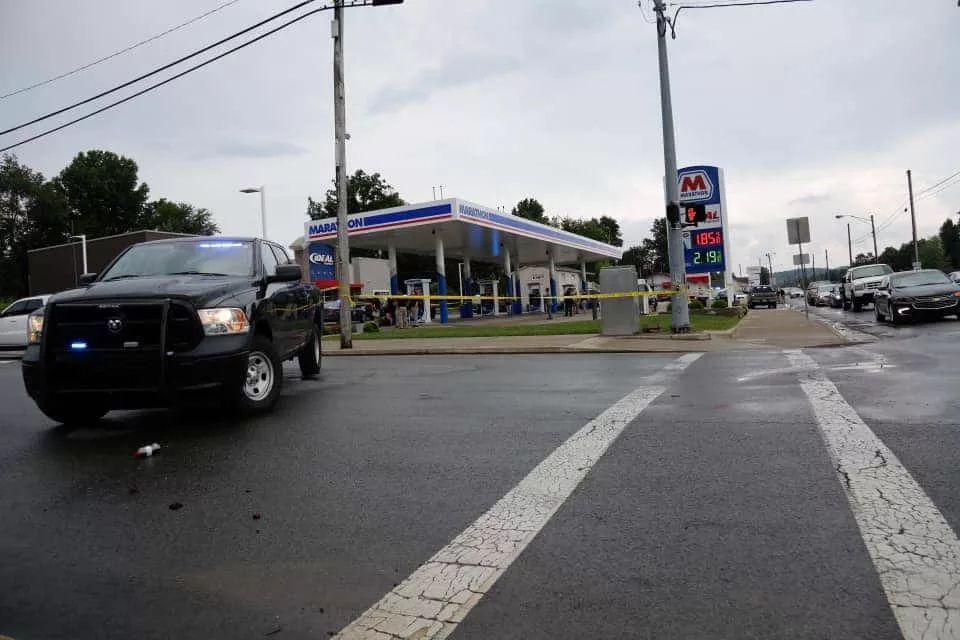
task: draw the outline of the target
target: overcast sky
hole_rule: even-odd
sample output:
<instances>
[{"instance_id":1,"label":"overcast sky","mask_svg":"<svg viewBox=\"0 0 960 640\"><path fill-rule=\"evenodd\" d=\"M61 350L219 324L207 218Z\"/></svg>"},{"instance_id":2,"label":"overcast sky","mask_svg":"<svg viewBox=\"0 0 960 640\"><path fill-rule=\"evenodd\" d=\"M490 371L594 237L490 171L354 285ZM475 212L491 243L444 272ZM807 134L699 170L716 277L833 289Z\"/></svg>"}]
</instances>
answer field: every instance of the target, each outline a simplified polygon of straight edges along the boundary
<instances>
[{"instance_id":1,"label":"overcast sky","mask_svg":"<svg viewBox=\"0 0 960 640\"><path fill-rule=\"evenodd\" d=\"M444 193L495 207L536 196L551 215L612 216L620 221L627 245L639 243L662 208L662 156L655 30L649 0L640 11L635 0L407 0L403 6L349 9L345 23L348 107L348 170L379 171L410 202L430 200L433 186L444 184ZM954 0L819 0L788 5L681 11L670 52L679 164L717 164L725 169L733 263L748 266L769 250L781 266L790 262L784 218L809 215L818 266L826 248L833 264L846 263L846 227L834 213L877 214L881 249L910 240L905 171L912 168L917 191L960 170L960 10ZM301 233L307 196L322 197L333 176L332 49L328 14L321 14L128 104L14 151L22 161L52 177L81 149L108 149L135 159L153 195L211 208L225 234L255 234L258 229L259 198L238 193L240 187L267 185L270 237L288 244ZM0 0L0 95L114 52L220 5L226 0L84 0ZM15 124L132 77L296 3L292 0L240 0L200 22L67 79L0 101L0 125ZM916 201L920 236L934 235L944 219L960 210L960 183ZM870 250L869 226L853 220L854 253Z\"/></svg>"}]
</instances>

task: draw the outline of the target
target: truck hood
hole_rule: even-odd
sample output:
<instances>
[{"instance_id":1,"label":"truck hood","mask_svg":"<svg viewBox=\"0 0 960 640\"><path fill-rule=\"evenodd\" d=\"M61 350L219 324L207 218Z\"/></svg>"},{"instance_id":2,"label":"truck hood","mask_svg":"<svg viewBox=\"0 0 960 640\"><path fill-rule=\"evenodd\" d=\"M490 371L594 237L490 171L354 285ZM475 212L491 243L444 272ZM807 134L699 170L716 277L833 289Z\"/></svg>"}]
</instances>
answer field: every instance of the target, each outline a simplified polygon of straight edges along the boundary
<instances>
[{"instance_id":1,"label":"truck hood","mask_svg":"<svg viewBox=\"0 0 960 640\"><path fill-rule=\"evenodd\" d=\"M852 283L855 284L864 284L877 283L881 282L881 281L890 274L886 274L884 275L876 276L872 276L857 278L853 278Z\"/></svg>"},{"instance_id":2,"label":"truck hood","mask_svg":"<svg viewBox=\"0 0 960 640\"><path fill-rule=\"evenodd\" d=\"M170 298L188 301L196 307L202 307L253 286L250 277L184 275L182 276L163 276L131 278L111 281L102 281L96 282L87 287L65 291L57 294L51 298L50 303L55 304L61 303L124 299Z\"/></svg>"}]
</instances>

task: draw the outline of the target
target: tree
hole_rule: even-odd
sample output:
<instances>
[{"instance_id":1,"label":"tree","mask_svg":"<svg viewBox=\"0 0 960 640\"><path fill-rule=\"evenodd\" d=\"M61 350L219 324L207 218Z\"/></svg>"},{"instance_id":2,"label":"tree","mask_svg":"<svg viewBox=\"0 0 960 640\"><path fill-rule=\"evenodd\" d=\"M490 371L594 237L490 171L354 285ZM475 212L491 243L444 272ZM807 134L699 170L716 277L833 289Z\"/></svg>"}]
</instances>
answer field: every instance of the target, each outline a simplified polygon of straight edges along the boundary
<instances>
[{"instance_id":1,"label":"tree","mask_svg":"<svg viewBox=\"0 0 960 640\"><path fill-rule=\"evenodd\" d=\"M956 225L953 220L948 218L943 224L940 229L939 235L946 258L952 268L956 269L960 269L960 226Z\"/></svg>"},{"instance_id":2,"label":"tree","mask_svg":"<svg viewBox=\"0 0 960 640\"><path fill-rule=\"evenodd\" d=\"M518 216L524 218L540 223L547 224L551 223L545 213L544 207L534 198L525 198L517 203L517 205L511 210L512 215Z\"/></svg>"},{"instance_id":3,"label":"tree","mask_svg":"<svg viewBox=\"0 0 960 640\"><path fill-rule=\"evenodd\" d=\"M598 222L600 227L603 231L604 241L608 244L619 247L623 246L623 241L620 226L618 221L608 216L601 216Z\"/></svg>"},{"instance_id":4,"label":"tree","mask_svg":"<svg viewBox=\"0 0 960 640\"><path fill-rule=\"evenodd\" d=\"M31 249L66 242L69 234L67 206L57 189L39 173L19 163L14 156L4 155L0 160L0 297L21 297L28 294L29 286L27 252Z\"/></svg>"},{"instance_id":5,"label":"tree","mask_svg":"<svg viewBox=\"0 0 960 640\"><path fill-rule=\"evenodd\" d=\"M641 244L630 247L625 251L621 260L621 264L633 264L637 269L639 275L644 276L654 273L669 271L669 262L667 248L666 218L655 219L650 231L652 237L644 239Z\"/></svg>"},{"instance_id":6,"label":"tree","mask_svg":"<svg viewBox=\"0 0 960 640\"><path fill-rule=\"evenodd\" d=\"M393 187L383 179L380 173L368 174L362 170L357 170L352 177L347 178L348 214L352 214L405 205L404 201ZM333 180L334 188L328 190L325 195L325 200L322 206L311 198L308 198L307 215L312 219L318 219L328 217L336 217L338 210L338 201L336 187L336 181Z\"/></svg>"},{"instance_id":7,"label":"tree","mask_svg":"<svg viewBox=\"0 0 960 640\"><path fill-rule=\"evenodd\" d=\"M918 240L918 250L921 264L924 268L946 270L949 268L949 262L944 252L944 248L940 238L937 236Z\"/></svg>"},{"instance_id":8,"label":"tree","mask_svg":"<svg viewBox=\"0 0 960 640\"><path fill-rule=\"evenodd\" d=\"M644 239L643 243L650 253L653 262L657 270L665 272L669 271L669 260L666 218L656 218L651 228L651 238Z\"/></svg>"},{"instance_id":9,"label":"tree","mask_svg":"<svg viewBox=\"0 0 960 640\"><path fill-rule=\"evenodd\" d=\"M862 265L871 264L875 262L874 256L872 252L868 253L861 253L856 255L854 261L854 266L858 266Z\"/></svg>"},{"instance_id":10,"label":"tree","mask_svg":"<svg viewBox=\"0 0 960 640\"><path fill-rule=\"evenodd\" d=\"M153 229L161 231L198 235L213 235L219 232L219 228L213 219L212 213L204 208L197 208L186 203L175 203L162 198L147 204L144 208L139 227L145 229Z\"/></svg>"},{"instance_id":11,"label":"tree","mask_svg":"<svg viewBox=\"0 0 960 640\"><path fill-rule=\"evenodd\" d=\"M92 238L129 232L138 228L149 193L148 185L138 182L138 166L133 160L108 151L93 150L79 153L67 167L62 170L54 182L65 199L70 210L74 233L87 235Z\"/></svg>"},{"instance_id":12,"label":"tree","mask_svg":"<svg viewBox=\"0 0 960 640\"><path fill-rule=\"evenodd\" d=\"M899 270L898 266L900 259L900 255L898 250L892 246L885 249L880 256L880 262L888 265L895 270Z\"/></svg>"}]
</instances>

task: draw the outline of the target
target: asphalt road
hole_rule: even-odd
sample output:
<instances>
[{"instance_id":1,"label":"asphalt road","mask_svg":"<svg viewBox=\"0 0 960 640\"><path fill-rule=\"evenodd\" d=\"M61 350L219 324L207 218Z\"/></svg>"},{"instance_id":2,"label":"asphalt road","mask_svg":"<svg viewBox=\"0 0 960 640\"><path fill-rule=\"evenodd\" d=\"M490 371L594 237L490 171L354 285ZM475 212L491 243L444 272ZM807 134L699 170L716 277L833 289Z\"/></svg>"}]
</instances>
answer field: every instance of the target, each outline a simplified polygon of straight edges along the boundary
<instances>
[{"instance_id":1,"label":"asphalt road","mask_svg":"<svg viewBox=\"0 0 960 640\"><path fill-rule=\"evenodd\" d=\"M261 638L400 637L421 622L453 638L937 638L960 638L960 543L959 322L897 329L896 335L849 348L710 354L328 358L319 381L300 381L290 368L281 404L270 417L235 423L211 413L137 412L111 414L99 427L66 432L37 413L23 392L17 364L0 364L0 633L18 640L69 638ZM153 459L134 460L135 448L156 441L164 447ZM364 631L372 620L390 633Z\"/></svg>"}]
</instances>

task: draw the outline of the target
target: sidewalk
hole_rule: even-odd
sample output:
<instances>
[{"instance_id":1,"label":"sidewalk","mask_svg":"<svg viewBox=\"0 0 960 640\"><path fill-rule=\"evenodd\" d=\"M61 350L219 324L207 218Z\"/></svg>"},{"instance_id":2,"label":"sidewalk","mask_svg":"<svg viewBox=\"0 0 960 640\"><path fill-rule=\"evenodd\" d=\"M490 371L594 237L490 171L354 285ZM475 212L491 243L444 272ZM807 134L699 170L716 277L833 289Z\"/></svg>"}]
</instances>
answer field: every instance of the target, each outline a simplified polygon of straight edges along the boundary
<instances>
[{"instance_id":1,"label":"sidewalk","mask_svg":"<svg viewBox=\"0 0 960 640\"><path fill-rule=\"evenodd\" d=\"M556 353L678 353L842 346L847 342L823 324L814 320L806 320L802 314L788 309L750 312L733 331L674 336L667 334L647 334L623 337L609 337L586 335L402 339L376 340L354 340L352 350L340 350L338 342L324 340L322 344L324 356L416 355L521 354Z\"/></svg>"}]
</instances>

